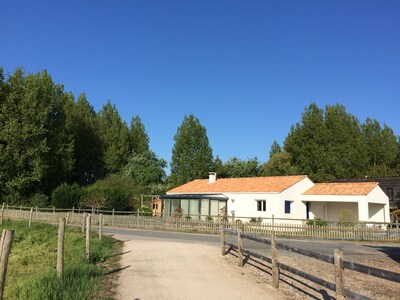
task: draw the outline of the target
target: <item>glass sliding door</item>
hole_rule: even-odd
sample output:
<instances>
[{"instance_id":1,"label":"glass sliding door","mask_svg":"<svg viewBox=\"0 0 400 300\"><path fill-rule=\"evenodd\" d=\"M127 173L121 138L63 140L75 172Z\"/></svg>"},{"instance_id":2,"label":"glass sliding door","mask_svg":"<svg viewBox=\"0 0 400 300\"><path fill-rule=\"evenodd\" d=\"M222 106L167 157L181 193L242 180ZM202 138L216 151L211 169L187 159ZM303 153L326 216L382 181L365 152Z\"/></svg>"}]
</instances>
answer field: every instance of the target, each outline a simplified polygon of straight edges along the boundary
<instances>
[{"instance_id":1,"label":"glass sliding door","mask_svg":"<svg viewBox=\"0 0 400 300\"><path fill-rule=\"evenodd\" d=\"M201 205L200 209L201 219L205 219L205 217L209 215L209 199L201 199Z\"/></svg>"},{"instance_id":2,"label":"glass sliding door","mask_svg":"<svg viewBox=\"0 0 400 300\"><path fill-rule=\"evenodd\" d=\"M199 201L201 200L195 199L191 199L190 202L190 214L193 220L194 219L199 219L198 214L199 216Z\"/></svg>"}]
</instances>

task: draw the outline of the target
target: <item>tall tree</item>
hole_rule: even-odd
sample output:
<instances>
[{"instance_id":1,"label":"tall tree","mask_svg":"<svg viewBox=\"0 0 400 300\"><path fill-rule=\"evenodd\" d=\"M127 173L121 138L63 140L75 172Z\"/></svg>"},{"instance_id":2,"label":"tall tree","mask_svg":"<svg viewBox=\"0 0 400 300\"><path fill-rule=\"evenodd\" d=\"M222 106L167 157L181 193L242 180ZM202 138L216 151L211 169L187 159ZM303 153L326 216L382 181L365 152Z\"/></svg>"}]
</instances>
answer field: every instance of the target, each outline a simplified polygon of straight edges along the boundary
<instances>
[{"instance_id":1,"label":"tall tree","mask_svg":"<svg viewBox=\"0 0 400 300\"><path fill-rule=\"evenodd\" d=\"M278 153L282 152L281 146L279 144L275 139L273 143L271 146L269 154L269 158L273 158L271 157Z\"/></svg>"},{"instance_id":2,"label":"tall tree","mask_svg":"<svg viewBox=\"0 0 400 300\"><path fill-rule=\"evenodd\" d=\"M28 196L36 192L48 193L60 183L67 179L72 169L73 161L72 155L73 149L72 138L65 129L65 113L63 107L63 89L61 85L56 85L46 71L35 74L30 74L25 77L21 68L16 70L6 81L2 83L6 95L3 99L0 111L0 124L4 124L0 128L0 140L3 141L0 159L0 185L2 190L17 197Z\"/></svg>"},{"instance_id":3,"label":"tall tree","mask_svg":"<svg viewBox=\"0 0 400 300\"><path fill-rule=\"evenodd\" d=\"M317 181L325 180L326 176L326 171L327 154L323 146L328 144L328 134L326 126L324 122L324 112L314 102L303 113L301 123L296 123L296 125L291 127L291 129L284 143L284 150L291 154L292 164L297 167L298 171L303 174L308 174L313 179Z\"/></svg>"},{"instance_id":4,"label":"tall tree","mask_svg":"<svg viewBox=\"0 0 400 300\"><path fill-rule=\"evenodd\" d=\"M149 145L149 138L144 125L141 120L140 116L136 116L131 119L130 129L129 132L130 146L133 153L144 153L150 150Z\"/></svg>"},{"instance_id":5,"label":"tall tree","mask_svg":"<svg viewBox=\"0 0 400 300\"><path fill-rule=\"evenodd\" d=\"M362 130L363 138L366 144L368 158L368 162L369 166L375 168L379 165L389 167L394 167L396 157L398 149L398 144L397 139L392 130L385 123L383 129L378 121L374 119L367 118L365 122L362 126Z\"/></svg>"},{"instance_id":6,"label":"tall tree","mask_svg":"<svg viewBox=\"0 0 400 300\"><path fill-rule=\"evenodd\" d=\"M337 178L348 178L364 176L367 164L366 147L362 139L361 126L357 118L347 112L344 106L338 104L331 106L326 106L325 111L325 122L328 133L328 137L327 144L323 146L327 155L327 160L326 179Z\"/></svg>"},{"instance_id":7,"label":"tall tree","mask_svg":"<svg viewBox=\"0 0 400 300\"><path fill-rule=\"evenodd\" d=\"M205 127L201 125L199 120L191 114L189 116L185 116L181 126L178 127L177 132L174 137L175 144L172 151L171 168L171 175L170 180L177 184L181 184L197 178L206 178L213 165L213 160L212 149L210 146Z\"/></svg>"},{"instance_id":8,"label":"tall tree","mask_svg":"<svg viewBox=\"0 0 400 300\"><path fill-rule=\"evenodd\" d=\"M255 157L251 159L244 160L234 157L229 159L229 160L222 164L222 166L219 171L218 177L223 178L232 178L249 177L253 177L257 176L262 175L262 171L263 171L257 158Z\"/></svg>"},{"instance_id":9,"label":"tall tree","mask_svg":"<svg viewBox=\"0 0 400 300\"><path fill-rule=\"evenodd\" d=\"M264 170L264 174L268 176L273 176L294 175L298 175L299 173L296 167L292 165L291 159L291 155L287 152L285 151L281 151L283 152L278 152L272 155L268 161L268 162L263 165Z\"/></svg>"},{"instance_id":10,"label":"tall tree","mask_svg":"<svg viewBox=\"0 0 400 300\"><path fill-rule=\"evenodd\" d=\"M167 166L167 162L163 159L158 159L155 153L150 150L138 153L134 152L130 157L127 164L123 169L122 174L125 177L129 177L135 180L135 182L141 185L146 186L153 184L157 184L162 183L165 179L165 172L164 168Z\"/></svg>"},{"instance_id":11,"label":"tall tree","mask_svg":"<svg viewBox=\"0 0 400 300\"><path fill-rule=\"evenodd\" d=\"M72 95L66 95L67 99L66 101L68 121L67 126L74 137L74 169L72 181L79 183L81 185L88 185L103 177L104 169L102 158L102 146L97 115L93 108L88 101L85 94L81 94L75 103Z\"/></svg>"},{"instance_id":12,"label":"tall tree","mask_svg":"<svg viewBox=\"0 0 400 300\"><path fill-rule=\"evenodd\" d=\"M118 173L127 162L129 155L129 134L127 125L121 118L115 106L108 100L106 104L103 106L98 115L99 119L99 127L103 148L103 159L105 166L106 174Z\"/></svg>"},{"instance_id":13,"label":"tall tree","mask_svg":"<svg viewBox=\"0 0 400 300\"><path fill-rule=\"evenodd\" d=\"M325 111L321 109L314 103L307 108L303 114L301 123L297 123L296 126L292 126L291 130L284 143L284 150L291 155L292 163L298 170L301 174L308 174L314 181L323 181L336 178L356 177L364 174L366 167L366 153L361 134L361 126L355 117L347 113L344 107L340 105L326 106Z\"/></svg>"}]
</instances>

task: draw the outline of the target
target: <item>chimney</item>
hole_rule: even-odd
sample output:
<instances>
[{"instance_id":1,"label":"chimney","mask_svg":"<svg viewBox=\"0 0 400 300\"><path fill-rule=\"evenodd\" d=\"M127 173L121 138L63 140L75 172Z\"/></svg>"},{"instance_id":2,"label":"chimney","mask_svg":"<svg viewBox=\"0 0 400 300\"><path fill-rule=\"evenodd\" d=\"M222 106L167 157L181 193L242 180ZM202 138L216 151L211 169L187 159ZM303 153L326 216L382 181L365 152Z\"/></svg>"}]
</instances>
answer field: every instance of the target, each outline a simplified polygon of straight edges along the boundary
<instances>
[{"instance_id":1,"label":"chimney","mask_svg":"<svg viewBox=\"0 0 400 300\"><path fill-rule=\"evenodd\" d=\"M209 172L209 182L207 183L212 183L216 182L216 178L217 180L216 176L217 176L216 172Z\"/></svg>"}]
</instances>

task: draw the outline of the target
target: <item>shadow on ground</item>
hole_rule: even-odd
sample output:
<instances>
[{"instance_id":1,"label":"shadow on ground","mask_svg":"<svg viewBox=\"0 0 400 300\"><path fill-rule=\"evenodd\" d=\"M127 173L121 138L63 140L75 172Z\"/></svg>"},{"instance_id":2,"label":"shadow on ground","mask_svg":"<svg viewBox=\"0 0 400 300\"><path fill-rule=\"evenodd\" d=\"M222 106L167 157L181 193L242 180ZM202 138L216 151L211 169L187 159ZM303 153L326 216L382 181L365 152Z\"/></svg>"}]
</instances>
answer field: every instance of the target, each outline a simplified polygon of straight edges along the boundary
<instances>
[{"instance_id":1,"label":"shadow on ground","mask_svg":"<svg viewBox=\"0 0 400 300\"><path fill-rule=\"evenodd\" d=\"M326 290L322 289L318 289L297 278L293 276L287 272L281 272L280 281L299 291L305 295L309 299L315 299L334 300L335 298L329 295ZM243 260L244 264L247 264L270 276L272 276L271 266L267 264L257 260L252 259L250 255L246 255ZM321 295L321 297L317 297L309 293L304 289L299 286L293 284L293 282L296 282L303 287L312 290ZM226 252L226 253L238 258L237 251L231 247L229 247Z\"/></svg>"},{"instance_id":2,"label":"shadow on ground","mask_svg":"<svg viewBox=\"0 0 400 300\"><path fill-rule=\"evenodd\" d=\"M392 246L377 246L369 245L367 246L375 250L383 253L387 255L389 258L398 263L400 263L400 247Z\"/></svg>"}]
</instances>

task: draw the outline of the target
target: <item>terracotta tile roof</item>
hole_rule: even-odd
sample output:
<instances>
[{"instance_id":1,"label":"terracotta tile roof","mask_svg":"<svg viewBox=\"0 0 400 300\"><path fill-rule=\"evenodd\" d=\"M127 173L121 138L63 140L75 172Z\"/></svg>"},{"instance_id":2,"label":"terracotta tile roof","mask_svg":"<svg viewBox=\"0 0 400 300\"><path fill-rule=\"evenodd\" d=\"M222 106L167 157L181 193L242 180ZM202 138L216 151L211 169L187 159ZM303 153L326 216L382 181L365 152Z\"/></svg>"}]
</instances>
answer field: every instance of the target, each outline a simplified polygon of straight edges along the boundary
<instances>
[{"instance_id":1,"label":"terracotta tile roof","mask_svg":"<svg viewBox=\"0 0 400 300\"><path fill-rule=\"evenodd\" d=\"M377 182L353 182L349 183L318 183L311 188L302 194L304 195L366 195L374 189L378 184Z\"/></svg>"},{"instance_id":2,"label":"terracotta tile roof","mask_svg":"<svg viewBox=\"0 0 400 300\"><path fill-rule=\"evenodd\" d=\"M168 191L167 193L183 193L187 194L198 193L213 193L236 192L254 192L277 193L281 192L307 177L308 176L302 175L300 176L278 176L260 177L238 178L224 178L218 179L213 183L208 183L208 179L198 179L177 187Z\"/></svg>"}]
</instances>

